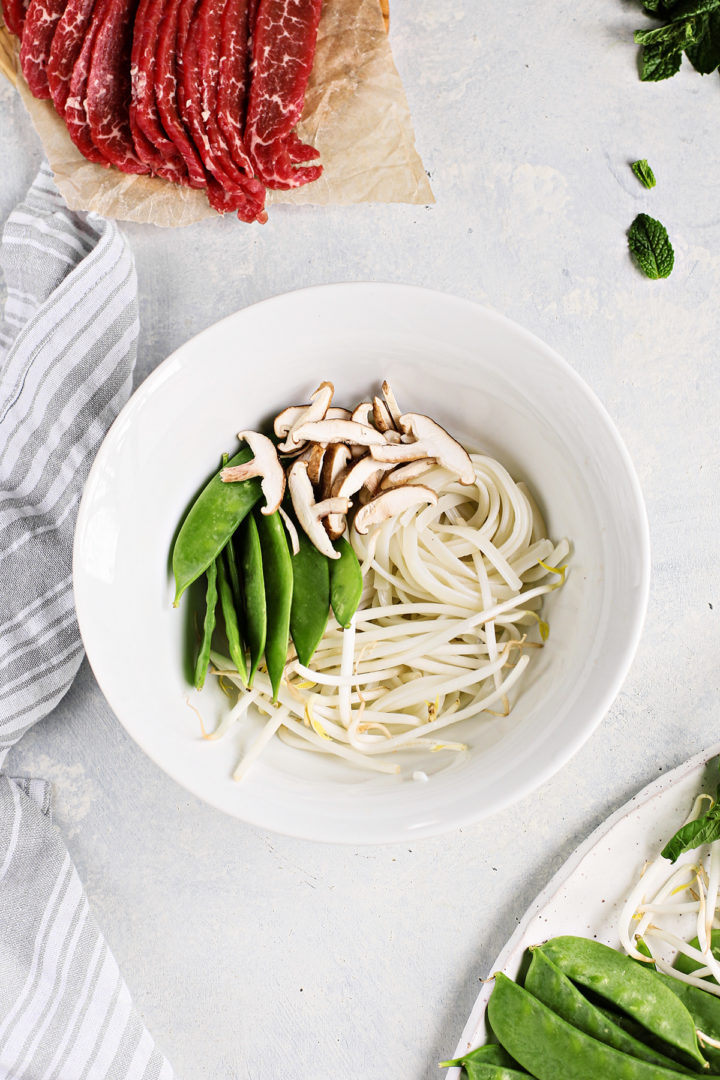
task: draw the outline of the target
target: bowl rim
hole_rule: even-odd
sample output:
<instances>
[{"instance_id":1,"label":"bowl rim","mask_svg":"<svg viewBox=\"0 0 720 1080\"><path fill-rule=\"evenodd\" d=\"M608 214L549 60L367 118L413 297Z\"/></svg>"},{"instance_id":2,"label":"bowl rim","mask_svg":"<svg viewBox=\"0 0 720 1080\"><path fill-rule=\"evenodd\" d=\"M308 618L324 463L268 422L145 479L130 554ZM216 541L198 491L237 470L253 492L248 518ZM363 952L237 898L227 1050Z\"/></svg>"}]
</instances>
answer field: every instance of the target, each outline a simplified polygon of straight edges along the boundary
<instances>
[{"instance_id":1,"label":"bowl rim","mask_svg":"<svg viewBox=\"0 0 720 1080\"><path fill-rule=\"evenodd\" d=\"M290 289L241 308L208 325L176 348L139 383L105 435L85 481L73 536L73 589L79 628L86 654L102 694L121 725L146 756L181 787L212 807L251 825L291 837L319 842L367 845L404 842L428 836L436 836L483 820L515 803L539 787L563 767L598 728L617 695L631 667L642 633L648 605L651 574L651 553L649 524L641 486L627 447L613 419L595 392L564 357L531 331L492 308L442 290L388 281L347 281ZM265 820L261 812L234 813L207 792L189 785L172 765L160 760L123 721L93 661L93 645L87 640L78 583L81 574L79 538L89 515L92 491L104 464L104 449L111 436L166 377L167 370L189 346L198 353L203 339L248 311L281 305L288 296L315 296L352 292L403 294L476 313L514 337L521 339L564 375L597 414L614 445L628 481L640 544L636 559L640 572L632 610L624 625L626 649L601 693L596 695L593 711L566 738L562 751L514 784L511 792L494 800L491 808L481 808L474 814L457 806L454 814L415 828L389 822L383 836L365 834L362 829L339 836L324 836L300 824L286 823L281 829Z\"/></svg>"}]
</instances>

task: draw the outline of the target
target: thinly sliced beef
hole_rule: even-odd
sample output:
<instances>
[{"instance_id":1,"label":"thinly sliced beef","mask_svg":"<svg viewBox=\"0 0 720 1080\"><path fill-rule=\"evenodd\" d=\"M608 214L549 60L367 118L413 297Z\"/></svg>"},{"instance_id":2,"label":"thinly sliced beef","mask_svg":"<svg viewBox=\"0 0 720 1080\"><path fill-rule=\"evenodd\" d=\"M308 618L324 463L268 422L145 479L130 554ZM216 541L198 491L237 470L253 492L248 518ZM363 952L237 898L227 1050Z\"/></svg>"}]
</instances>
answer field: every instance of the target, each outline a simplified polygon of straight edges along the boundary
<instances>
[{"instance_id":1,"label":"thinly sliced beef","mask_svg":"<svg viewBox=\"0 0 720 1080\"><path fill-rule=\"evenodd\" d=\"M252 176L253 170L242 137L249 79L249 0L227 0L222 14L221 27L221 43L218 73L217 122L227 142L235 162Z\"/></svg>"},{"instance_id":2,"label":"thinly sliced beef","mask_svg":"<svg viewBox=\"0 0 720 1080\"><path fill-rule=\"evenodd\" d=\"M141 161L135 150L130 129L129 114L130 90L130 61L133 29L137 0L106 0L95 38L87 84L86 109L92 141L107 160L126 173L140 174L148 172L148 166Z\"/></svg>"},{"instance_id":3,"label":"thinly sliced beef","mask_svg":"<svg viewBox=\"0 0 720 1080\"><path fill-rule=\"evenodd\" d=\"M3 20L7 29L16 36L21 37L22 35L27 6L24 0L2 0L2 10Z\"/></svg>"},{"instance_id":4,"label":"thinly sliced beef","mask_svg":"<svg viewBox=\"0 0 720 1080\"><path fill-rule=\"evenodd\" d=\"M176 60L182 53L192 12L188 11L180 22L180 10L184 3L192 9L194 3L190 0L165 0L163 15L158 35L155 68L155 97L160 120L165 131L183 158L187 169L191 186L201 188L207 185L207 174L181 119L178 104L178 84Z\"/></svg>"},{"instance_id":5,"label":"thinly sliced beef","mask_svg":"<svg viewBox=\"0 0 720 1080\"><path fill-rule=\"evenodd\" d=\"M35 97L43 99L51 96L48 80L47 71L53 38L60 19L65 9L67 0L31 0L25 19L20 55L20 60L23 73L30 89Z\"/></svg>"},{"instance_id":6,"label":"thinly sliced beef","mask_svg":"<svg viewBox=\"0 0 720 1080\"><path fill-rule=\"evenodd\" d=\"M135 20L130 72L131 82L131 92L129 112L130 129L138 157L155 173L172 182L183 184L189 184L187 168L182 156L162 128L157 110L154 81L155 73L155 52L164 4L163 0L140 0Z\"/></svg>"},{"instance_id":7,"label":"thinly sliced beef","mask_svg":"<svg viewBox=\"0 0 720 1080\"><path fill-rule=\"evenodd\" d=\"M59 115L65 116L65 109L74 68L87 37L96 0L67 0L67 4L54 33L47 70L47 77L54 106Z\"/></svg>"},{"instance_id":8,"label":"thinly sliced beef","mask_svg":"<svg viewBox=\"0 0 720 1080\"><path fill-rule=\"evenodd\" d=\"M93 141L86 109L86 101L88 81L91 65L94 44L105 10L111 0L98 0L86 30L79 54L74 65L69 85L69 91L65 104L64 116L67 128L72 140L84 156L89 160L107 166L109 162Z\"/></svg>"},{"instance_id":9,"label":"thinly sliced beef","mask_svg":"<svg viewBox=\"0 0 720 1080\"><path fill-rule=\"evenodd\" d=\"M199 22L198 55L201 88L202 116L209 141L219 159L226 174L247 196L250 203L257 203L257 213L262 212L265 198L265 189L261 182L253 178L253 169L242 144L238 147L240 160L237 160L218 122L218 104L222 27L226 4L225 0L200 0L198 15Z\"/></svg>"},{"instance_id":10,"label":"thinly sliced beef","mask_svg":"<svg viewBox=\"0 0 720 1080\"><path fill-rule=\"evenodd\" d=\"M214 119L216 103L220 20L213 17L212 9L218 7L218 0L198 0L189 28L182 53L181 76L179 80L181 88L180 109L187 128L206 169L224 191L234 195L233 208L244 221L256 220L263 215L264 187L240 171L234 161Z\"/></svg>"},{"instance_id":11,"label":"thinly sliced beef","mask_svg":"<svg viewBox=\"0 0 720 1080\"><path fill-rule=\"evenodd\" d=\"M268 187L280 189L293 188L315 180L321 175L322 166L302 164L318 156L316 151L302 143L292 131L302 111L306 88L313 62L322 0L259 0L252 41L252 71L245 132L245 144L258 176Z\"/></svg>"}]
</instances>

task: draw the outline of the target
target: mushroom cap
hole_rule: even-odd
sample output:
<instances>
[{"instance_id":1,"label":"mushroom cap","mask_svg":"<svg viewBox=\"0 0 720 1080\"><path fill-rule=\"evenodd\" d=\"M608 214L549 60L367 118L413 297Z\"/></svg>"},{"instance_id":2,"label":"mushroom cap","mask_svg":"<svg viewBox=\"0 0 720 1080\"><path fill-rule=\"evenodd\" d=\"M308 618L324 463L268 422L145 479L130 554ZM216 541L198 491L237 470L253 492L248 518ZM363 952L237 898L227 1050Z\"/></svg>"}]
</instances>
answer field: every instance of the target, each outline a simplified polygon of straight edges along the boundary
<instances>
[{"instance_id":1,"label":"mushroom cap","mask_svg":"<svg viewBox=\"0 0 720 1080\"><path fill-rule=\"evenodd\" d=\"M359 534L366 534L370 526L379 523L397 515L403 511L419 505L434 505L437 501L437 493L424 485L409 485L382 492L360 509L355 516L354 527Z\"/></svg>"}]
</instances>

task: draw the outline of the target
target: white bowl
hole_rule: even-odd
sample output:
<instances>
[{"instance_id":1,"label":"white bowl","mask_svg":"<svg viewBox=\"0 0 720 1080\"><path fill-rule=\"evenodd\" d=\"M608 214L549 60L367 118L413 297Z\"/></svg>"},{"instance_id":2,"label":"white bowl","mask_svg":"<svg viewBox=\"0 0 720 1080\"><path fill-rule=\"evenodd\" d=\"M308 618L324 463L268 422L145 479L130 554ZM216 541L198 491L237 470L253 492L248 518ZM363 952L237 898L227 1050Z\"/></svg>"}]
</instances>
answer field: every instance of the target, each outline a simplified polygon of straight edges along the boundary
<instances>
[{"instance_id":1,"label":"white bowl","mask_svg":"<svg viewBox=\"0 0 720 1080\"><path fill-rule=\"evenodd\" d=\"M106 437L86 483L75 535L74 574L78 619L89 659L104 695L128 732L155 762L182 785L216 807L264 828L311 839L355 843L397 841L444 831L497 811L544 781L580 747L603 717L627 672L639 638L647 600L650 561L647 522L638 481L624 445L604 409L571 367L538 339L507 320L468 301L410 286L346 284L308 289L270 299L222 320L176 351L138 389ZM234 450L236 431L261 425L283 405L303 400L325 378L335 382L337 403L358 401L389 379L404 411L428 412L457 437L498 457L517 479L526 479L544 511L550 537L572 540L571 566L566 585L545 602L551 637L528 669L528 678L509 718L481 717L461 727L470 751L453 758L443 753L413 758L429 782L366 774L340 762L293 749L276 739L241 785L230 778L249 730L243 726L218 743L204 743L189 698L212 726L226 704L217 685L192 693L184 680L182 658L183 618L171 605L170 551L178 522L224 452Z\"/></svg>"}]
</instances>

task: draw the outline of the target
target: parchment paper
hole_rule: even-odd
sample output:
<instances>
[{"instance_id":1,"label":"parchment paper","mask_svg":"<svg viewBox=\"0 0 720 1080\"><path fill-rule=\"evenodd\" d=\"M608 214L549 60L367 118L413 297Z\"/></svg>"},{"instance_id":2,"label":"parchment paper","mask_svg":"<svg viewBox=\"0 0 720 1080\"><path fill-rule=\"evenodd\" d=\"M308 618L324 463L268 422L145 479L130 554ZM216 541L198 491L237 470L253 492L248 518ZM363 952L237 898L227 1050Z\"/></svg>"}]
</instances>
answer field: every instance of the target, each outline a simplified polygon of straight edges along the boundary
<instances>
[{"instance_id":1,"label":"parchment paper","mask_svg":"<svg viewBox=\"0 0 720 1080\"><path fill-rule=\"evenodd\" d=\"M414 134L406 98L392 55L379 0L325 0L318 33L317 51L298 134L317 148L325 171L318 181L290 192L268 192L268 203L346 204L370 201L426 204L435 201L425 171L414 144ZM0 23L0 68L15 84L43 144L58 187L71 210L93 210L106 217L165 226L184 226L215 215L202 192L184 188L155 177L133 176L86 161L69 138L67 130L50 102L33 98L19 68L17 41Z\"/></svg>"}]
</instances>

